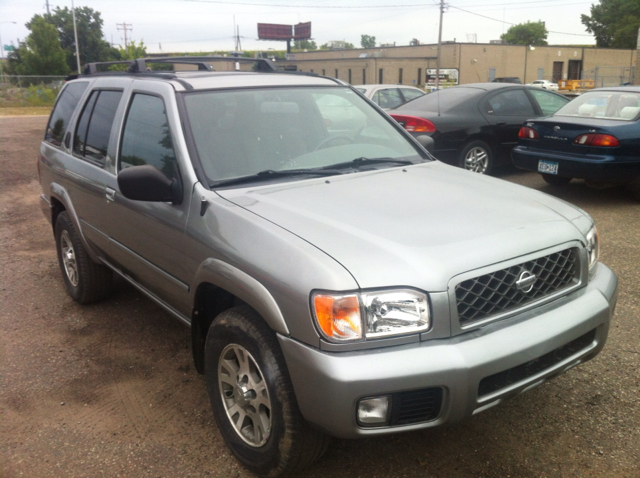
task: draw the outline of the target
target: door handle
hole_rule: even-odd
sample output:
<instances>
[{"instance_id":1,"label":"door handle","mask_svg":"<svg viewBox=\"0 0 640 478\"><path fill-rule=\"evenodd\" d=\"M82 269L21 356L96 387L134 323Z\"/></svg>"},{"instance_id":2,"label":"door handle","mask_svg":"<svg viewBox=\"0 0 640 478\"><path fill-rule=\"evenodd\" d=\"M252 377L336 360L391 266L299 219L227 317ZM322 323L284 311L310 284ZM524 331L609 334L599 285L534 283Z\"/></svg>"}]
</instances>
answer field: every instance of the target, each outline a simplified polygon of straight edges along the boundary
<instances>
[{"instance_id":1,"label":"door handle","mask_svg":"<svg viewBox=\"0 0 640 478\"><path fill-rule=\"evenodd\" d=\"M506 125L507 123L503 121L499 122L497 122L496 125L501 126Z\"/></svg>"},{"instance_id":2,"label":"door handle","mask_svg":"<svg viewBox=\"0 0 640 478\"><path fill-rule=\"evenodd\" d=\"M111 202L115 201L115 195L116 191L114 189L107 187L106 190L106 197L107 201L111 201Z\"/></svg>"}]
</instances>

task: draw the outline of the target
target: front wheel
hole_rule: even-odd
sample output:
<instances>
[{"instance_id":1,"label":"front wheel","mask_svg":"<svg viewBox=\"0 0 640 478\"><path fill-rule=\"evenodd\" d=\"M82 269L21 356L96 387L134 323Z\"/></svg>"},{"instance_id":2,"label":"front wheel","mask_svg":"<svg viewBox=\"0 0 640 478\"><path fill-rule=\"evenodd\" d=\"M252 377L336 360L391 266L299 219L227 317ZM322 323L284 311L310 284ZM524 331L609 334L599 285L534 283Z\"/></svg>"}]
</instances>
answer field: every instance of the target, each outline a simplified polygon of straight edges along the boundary
<instances>
[{"instance_id":1,"label":"front wheel","mask_svg":"<svg viewBox=\"0 0 640 478\"><path fill-rule=\"evenodd\" d=\"M553 186L563 186L568 184L572 179L573 178L546 174L542 174L541 176L546 183Z\"/></svg>"},{"instance_id":2,"label":"front wheel","mask_svg":"<svg viewBox=\"0 0 640 478\"><path fill-rule=\"evenodd\" d=\"M469 143L464 147L460 155L459 166L470 171L482 174L489 174L493 166L494 159L492 151L489 145L483 141L477 140Z\"/></svg>"},{"instance_id":3,"label":"front wheel","mask_svg":"<svg viewBox=\"0 0 640 478\"><path fill-rule=\"evenodd\" d=\"M293 472L311 464L323 455L328 444L328 438L322 433L311 428L300 413L281 349L275 334L252 308L244 305L223 311L213 322L207 335L205 351L205 374L208 391L214 414L222 435L230 449L243 466L256 474L273 477Z\"/></svg>"}]
</instances>

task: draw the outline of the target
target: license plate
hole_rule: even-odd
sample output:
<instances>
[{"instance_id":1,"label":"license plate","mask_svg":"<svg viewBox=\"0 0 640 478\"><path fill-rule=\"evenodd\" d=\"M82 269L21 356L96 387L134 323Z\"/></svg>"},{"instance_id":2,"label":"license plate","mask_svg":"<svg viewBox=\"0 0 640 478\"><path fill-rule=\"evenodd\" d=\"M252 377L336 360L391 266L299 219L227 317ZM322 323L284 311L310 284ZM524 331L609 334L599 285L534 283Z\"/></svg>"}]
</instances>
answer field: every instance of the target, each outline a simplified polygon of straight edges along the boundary
<instances>
[{"instance_id":1,"label":"license plate","mask_svg":"<svg viewBox=\"0 0 640 478\"><path fill-rule=\"evenodd\" d=\"M538 165L538 171L542 173L549 174L557 175L558 173L558 166L559 166L557 162L547 161L543 160L539 160Z\"/></svg>"}]
</instances>

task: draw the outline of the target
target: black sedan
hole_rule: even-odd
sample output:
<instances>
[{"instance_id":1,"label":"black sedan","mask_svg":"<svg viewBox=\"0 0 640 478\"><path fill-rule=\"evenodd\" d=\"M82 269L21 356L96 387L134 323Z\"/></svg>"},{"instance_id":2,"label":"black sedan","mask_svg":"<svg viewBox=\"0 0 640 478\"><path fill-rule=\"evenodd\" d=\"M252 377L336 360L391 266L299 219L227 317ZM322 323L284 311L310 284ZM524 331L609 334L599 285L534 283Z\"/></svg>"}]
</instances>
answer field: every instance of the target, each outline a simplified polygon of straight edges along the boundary
<instances>
[{"instance_id":1,"label":"black sedan","mask_svg":"<svg viewBox=\"0 0 640 478\"><path fill-rule=\"evenodd\" d=\"M526 120L535 117L550 115L569 102L564 96L538 88L505 83L479 83L448 88L428 94L388 111L404 128L415 136L428 135L433 138L435 145L434 156L443 161L479 173L488 173L494 166L510 163L510 151L517 143L520 128Z\"/></svg>"},{"instance_id":2,"label":"black sedan","mask_svg":"<svg viewBox=\"0 0 640 478\"><path fill-rule=\"evenodd\" d=\"M615 87L592 90L578 97L550 117L527 121L520 131L519 145L512 152L514 163L518 168L540 172L545 181L553 185L565 185L573 178L580 178L599 185L610 183L627 184L640 200L640 87Z\"/></svg>"}]
</instances>

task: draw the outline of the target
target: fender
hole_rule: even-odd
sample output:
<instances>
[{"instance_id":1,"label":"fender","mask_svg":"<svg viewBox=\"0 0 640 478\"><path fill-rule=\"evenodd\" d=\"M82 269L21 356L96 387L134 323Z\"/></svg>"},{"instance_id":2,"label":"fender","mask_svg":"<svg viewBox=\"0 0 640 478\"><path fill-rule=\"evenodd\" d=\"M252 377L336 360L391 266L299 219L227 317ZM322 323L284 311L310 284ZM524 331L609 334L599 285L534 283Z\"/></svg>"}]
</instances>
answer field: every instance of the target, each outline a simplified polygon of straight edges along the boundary
<instances>
[{"instance_id":1,"label":"fender","mask_svg":"<svg viewBox=\"0 0 640 478\"><path fill-rule=\"evenodd\" d=\"M92 260L97 263L103 263L99 257L89 244L84 235L79 219L67 190L59 184L54 182L50 187L50 193L51 197L54 197L62 203L68 213L73 224L80 238L85 249ZM53 225L55 229L55 223Z\"/></svg>"},{"instance_id":2,"label":"fender","mask_svg":"<svg viewBox=\"0 0 640 478\"><path fill-rule=\"evenodd\" d=\"M260 282L234 266L216 259L209 258L200 265L196 274L194 285L191 289L191 304L195 303L195 295L199 284L210 283L223 289L234 295L255 309L275 332L286 336L290 335L289 329L275 300L270 293Z\"/></svg>"}]
</instances>

